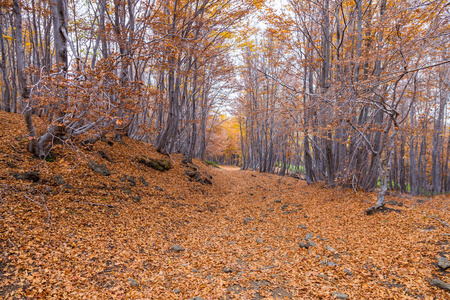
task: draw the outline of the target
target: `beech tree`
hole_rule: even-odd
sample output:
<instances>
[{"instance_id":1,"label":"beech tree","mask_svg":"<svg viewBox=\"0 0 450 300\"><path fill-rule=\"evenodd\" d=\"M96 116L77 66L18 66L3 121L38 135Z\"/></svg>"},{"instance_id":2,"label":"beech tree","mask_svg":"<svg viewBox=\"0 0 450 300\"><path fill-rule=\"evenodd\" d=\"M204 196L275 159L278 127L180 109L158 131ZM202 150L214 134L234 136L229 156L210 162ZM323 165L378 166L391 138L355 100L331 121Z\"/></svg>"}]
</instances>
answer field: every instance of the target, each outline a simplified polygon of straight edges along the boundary
<instances>
[{"instance_id":1,"label":"beech tree","mask_svg":"<svg viewBox=\"0 0 450 300\"><path fill-rule=\"evenodd\" d=\"M450 191L448 104L449 92L449 59L448 55L449 7L445 2L366 0L339 1L329 0L310 1L288 0L283 9L274 9L273 1L165 0L140 1L100 0L85 2L74 0L42 1L1 1L0 32L1 109L23 114L28 127L31 153L42 158L48 156L57 144L88 147L111 133L119 141L126 135L155 145L157 150L167 154L178 152L188 156L234 163L238 157L241 168L301 177L309 183L321 181L330 186L340 185L369 191L380 188L378 207L384 205L384 197L389 189L416 194L438 194ZM33 121L34 115L48 118L49 127L36 130ZM240 143L224 143L238 127ZM232 131L223 119L224 113L236 126Z\"/></svg>"},{"instance_id":2,"label":"beech tree","mask_svg":"<svg viewBox=\"0 0 450 300\"><path fill-rule=\"evenodd\" d=\"M207 0L161 1L114 1L102 0L86 3L74 0L49 2L32 0L22 7L20 1L2 4L2 16L1 31L6 38L2 39L1 47L2 93L2 109L23 112L29 129L30 149L36 156L45 157L49 154L54 144L72 142L79 138L84 146L94 143L110 132L114 132L118 141L124 135L154 143L159 151L167 153L176 151L191 156L204 156L208 139L208 121L211 115L215 114L226 90L232 89L223 83L233 78L233 66L228 62L233 43L231 38L241 19L245 18L257 6L253 1L244 2ZM47 115L51 124L44 132L36 132L32 118L34 114ZM14 23L5 24L6 16L11 16ZM21 99L14 98L18 93Z\"/></svg>"},{"instance_id":3,"label":"beech tree","mask_svg":"<svg viewBox=\"0 0 450 300\"><path fill-rule=\"evenodd\" d=\"M424 4L414 1L391 3L384 1L330 1L325 0L312 3L307 1L290 1L282 12L267 8L265 14L268 27L260 34L258 43L282 43L283 47L275 46L269 59L262 59L262 51L255 51L253 61L258 61L259 65L252 68L254 75L247 74L243 76L244 85L242 101L260 92L260 85L251 83L250 78L265 78L280 89L285 89L289 96L279 103L288 113L297 126L290 125L288 132L294 139L284 153L294 153L296 165L288 164L279 155L273 164L278 167L268 171L278 172L284 169L302 170L302 175L308 182L323 181L331 186L339 184L357 189L370 190L380 187L379 199L376 207L384 206L384 197L388 189L394 189L402 192L439 194L448 188L448 155L442 146L448 144L448 122L444 117L448 101L448 88L439 83L448 73L448 56L444 43L449 41L443 31L449 25L444 21L449 15L448 7L442 2ZM243 127L242 151L246 153L260 153L261 146L250 141L254 131L252 120L260 111L259 103L242 107L246 123ZM283 127L284 120L276 120L271 128ZM274 65L279 66L279 73L268 71ZM248 56L248 50L243 50L244 62ZM258 129L268 132L257 122ZM243 167L248 165L243 154ZM251 168L256 169L259 165L250 164ZM245 62L246 67L252 64Z\"/></svg>"}]
</instances>

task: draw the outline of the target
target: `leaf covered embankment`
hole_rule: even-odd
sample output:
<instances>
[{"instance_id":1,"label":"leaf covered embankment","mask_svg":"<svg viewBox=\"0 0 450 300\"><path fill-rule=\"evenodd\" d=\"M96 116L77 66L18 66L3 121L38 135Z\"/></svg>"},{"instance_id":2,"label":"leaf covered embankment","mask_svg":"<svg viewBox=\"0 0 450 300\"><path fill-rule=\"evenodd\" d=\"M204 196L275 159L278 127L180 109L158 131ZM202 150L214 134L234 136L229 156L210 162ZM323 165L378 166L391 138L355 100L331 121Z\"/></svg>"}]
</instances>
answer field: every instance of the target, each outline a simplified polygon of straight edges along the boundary
<instances>
[{"instance_id":1,"label":"leaf covered embankment","mask_svg":"<svg viewBox=\"0 0 450 300\"><path fill-rule=\"evenodd\" d=\"M90 152L70 147L56 149L53 161L38 160L26 151L26 130L20 115L0 113L0 183L1 187L0 222L0 296L7 298L115 298L190 299L196 296L206 299L232 298L241 299L288 297L295 299L329 299L344 294L352 299L431 298L445 299L449 293L430 285L431 277L449 283L450 275L436 265L438 257L449 257L449 228L440 221L447 221L449 197L417 198L388 196L388 207L397 211L365 217L362 212L373 203L376 195L306 184L296 179L228 168L220 169L209 167L197 160L190 162L175 154L170 158L153 151L148 145L124 138L124 143L114 143L111 138L98 142ZM136 160L144 156L147 161L170 161L170 170L159 171ZM99 173L89 166L89 161L105 167L111 174ZM39 180L17 178L13 175L37 172ZM213 184L205 184L207 177ZM197 172L202 180L196 181Z\"/></svg>"}]
</instances>

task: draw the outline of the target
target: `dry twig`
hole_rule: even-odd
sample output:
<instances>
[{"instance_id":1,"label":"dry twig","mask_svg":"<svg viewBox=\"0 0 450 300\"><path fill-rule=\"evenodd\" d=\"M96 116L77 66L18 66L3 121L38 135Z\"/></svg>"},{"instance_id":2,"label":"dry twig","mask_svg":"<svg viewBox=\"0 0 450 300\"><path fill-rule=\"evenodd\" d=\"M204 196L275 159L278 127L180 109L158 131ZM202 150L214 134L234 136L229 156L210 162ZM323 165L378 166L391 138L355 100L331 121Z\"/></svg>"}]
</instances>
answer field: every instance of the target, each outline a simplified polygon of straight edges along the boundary
<instances>
[{"instance_id":1,"label":"dry twig","mask_svg":"<svg viewBox=\"0 0 450 300\"><path fill-rule=\"evenodd\" d=\"M424 215L432 219L436 220L442 224L448 227L450 227L450 223L449 225L447 222L440 219L439 218L427 215L424 211L423 213L426 214Z\"/></svg>"},{"instance_id":2,"label":"dry twig","mask_svg":"<svg viewBox=\"0 0 450 300\"><path fill-rule=\"evenodd\" d=\"M13 149L15 151L19 153L22 153L22 151L18 150L15 146L10 143L9 144Z\"/></svg>"}]
</instances>

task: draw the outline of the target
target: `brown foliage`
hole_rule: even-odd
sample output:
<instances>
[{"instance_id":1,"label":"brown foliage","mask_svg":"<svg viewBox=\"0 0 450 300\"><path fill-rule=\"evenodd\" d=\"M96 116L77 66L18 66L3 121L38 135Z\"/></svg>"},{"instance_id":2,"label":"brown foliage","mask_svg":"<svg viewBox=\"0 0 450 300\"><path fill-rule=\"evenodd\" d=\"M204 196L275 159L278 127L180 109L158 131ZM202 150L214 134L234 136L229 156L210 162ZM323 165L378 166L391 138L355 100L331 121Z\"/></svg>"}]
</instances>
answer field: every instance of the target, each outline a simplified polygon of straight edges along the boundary
<instances>
[{"instance_id":1,"label":"brown foliage","mask_svg":"<svg viewBox=\"0 0 450 300\"><path fill-rule=\"evenodd\" d=\"M171 155L172 169L162 173L133 162L138 155L159 159L168 159L146 144L125 138L123 143L111 143L111 137L94 145L92 151L56 148L54 162L37 160L26 151L26 131L21 116L0 112L0 237L0 296L5 298L112 299L146 298L151 299L188 299L199 295L207 299L217 299L225 295L237 299L252 299L256 293L269 300L274 291L288 291L293 299L332 299L332 292L344 292L354 299L412 299L419 296L428 299L445 299L448 294L429 285L428 278L437 277L448 282L450 277L434 265L437 253L449 255L448 227L432 217L443 220L448 216L448 197L421 198L388 196L388 201L402 202L403 206L387 206L401 211L367 217L361 213L372 204L376 195L338 188L330 189L318 184L309 186L297 179L228 168L221 170L207 167L198 160L192 162L200 173L207 172L213 176L213 185L191 182L185 172L186 166L179 155ZM39 171L41 179L36 183L13 179L11 172ZM92 172L87 165L89 158L104 165L112 172L108 178ZM298 247L299 240L311 231L318 246L306 249ZM259 282L259 288L246 289L237 295L230 291L239 287L255 287L255 282ZM174 243L182 246L185 251L175 252L169 250ZM150 184L146 186L138 179L133 186L128 178L142 178ZM58 185L54 179L58 173L66 183ZM333 267L321 264L325 259L339 264ZM135 279L138 285L133 287L129 279ZM41 119L35 119L36 124L45 125ZM307 229L298 228L300 224L306 225ZM260 236L264 243L255 242ZM103 159L105 152L111 160ZM337 251L326 251L326 246Z\"/></svg>"}]
</instances>

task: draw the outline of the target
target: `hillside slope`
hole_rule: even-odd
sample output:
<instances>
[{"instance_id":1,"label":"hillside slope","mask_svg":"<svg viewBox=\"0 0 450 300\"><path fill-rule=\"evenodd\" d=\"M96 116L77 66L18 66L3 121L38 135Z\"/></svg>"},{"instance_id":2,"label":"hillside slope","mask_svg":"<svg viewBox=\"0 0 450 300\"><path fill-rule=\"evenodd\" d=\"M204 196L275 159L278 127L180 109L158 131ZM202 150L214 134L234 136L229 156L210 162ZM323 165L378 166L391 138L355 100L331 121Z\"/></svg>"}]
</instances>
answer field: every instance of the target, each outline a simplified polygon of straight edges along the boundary
<instances>
[{"instance_id":1,"label":"hillside slope","mask_svg":"<svg viewBox=\"0 0 450 300\"><path fill-rule=\"evenodd\" d=\"M197 296L207 299L333 299L337 297L355 299L449 299L449 294L445 290L431 286L429 280L435 277L449 283L450 275L436 265L438 257L450 258L450 244L448 211L449 197L389 197L391 212L367 217L362 212L375 203L375 195L337 188L329 189L318 184L309 186L297 179L229 168L217 169L196 160L190 162L179 155L164 156L158 153L149 145L125 138L123 143L115 143L110 137L97 143L90 151L67 145L56 149L54 156L46 160L37 160L25 150L28 141L22 116L0 112L0 298L15 299L191 299ZM43 120L36 119L37 124L43 125Z\"/></svg>"}]
</instances>

